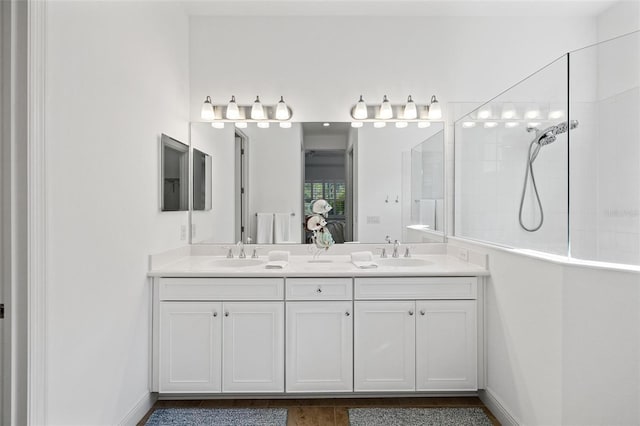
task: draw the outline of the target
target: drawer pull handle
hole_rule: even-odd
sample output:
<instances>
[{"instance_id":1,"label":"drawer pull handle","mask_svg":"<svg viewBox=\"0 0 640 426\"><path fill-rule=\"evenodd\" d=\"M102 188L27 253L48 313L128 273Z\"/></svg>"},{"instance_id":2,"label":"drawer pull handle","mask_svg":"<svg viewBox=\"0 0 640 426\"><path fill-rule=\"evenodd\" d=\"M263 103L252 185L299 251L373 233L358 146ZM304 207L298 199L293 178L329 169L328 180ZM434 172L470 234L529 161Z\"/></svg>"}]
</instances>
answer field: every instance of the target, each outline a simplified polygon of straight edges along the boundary
<instances>
[{"instance_id":1,"label":"drawer pull handle","mask_svg":"<svg viewBox=\"0 0 640 426\"><path fill-rule=\"evenodd\" d=\"M409 312L408 312L410 316L413 316L414 314L413 310L409 310Z\"/></svg>"},{"instance_id":2,"label":"drawer pull handle","mask_svg":"<svg viewBox=\"0 0 640 426\"><path fill-rule=\"evenodd\" d=\"M227 311L224 313L225 317L228 317L229 316L229 312Z\"/></svg>"},{"instance_id":3,"label":"drawer pull handle","mask_svg":"<svg viewBox=\"0 0 640 426\"><path fill-rule=\"evenodd\" d=\"M318 293L322 293L322 290L319 286L316 291Z\"/></svg>"},{"instance_id":4,"label":"drawer pull handle","mask_svg":"<svg viewBox=\"0 0 640 426\"><path fill-rule=\"evenodd\" d=\"M420 313L423 317L425 315L425 311L423 310L421 310Z\"/></svg>"},{"instance_id":5,"label":"drawer pull handle","mask_svg":"<svg viewBox=\"0 0 640 426\"><path fill-rule=\"evenodd\" d=\"M218 313L217 315L217 312L214 311L213 313L213 317L217 317Z\"/></svg>"},{"instance_id":6,"label":"drawer pull handle","mask_svg":"<svg viewBox=\"0 0 640 426\"><path fill-rule=\"evenodd\" d=\"M345 316L350 316L350 312L348 311L346 311L345 314Z\"/></svg>"}]
</instances>

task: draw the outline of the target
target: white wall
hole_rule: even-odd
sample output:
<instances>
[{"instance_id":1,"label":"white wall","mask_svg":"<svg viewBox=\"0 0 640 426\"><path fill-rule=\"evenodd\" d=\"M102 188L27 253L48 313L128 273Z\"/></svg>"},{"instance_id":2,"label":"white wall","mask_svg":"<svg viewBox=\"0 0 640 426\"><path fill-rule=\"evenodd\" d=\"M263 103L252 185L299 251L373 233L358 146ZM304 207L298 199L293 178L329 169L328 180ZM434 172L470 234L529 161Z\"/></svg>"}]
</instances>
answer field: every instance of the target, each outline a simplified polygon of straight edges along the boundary
<instances>
[{"instance_id":1,"label":"white wall","mask_svg":"<svg viewBox=\"0 0 640 426\"><path fill-rule=\"evenodd\" d=\"M186 142L188 137L188 20L178 5L162 2L57 2L48 3L46 27L46 165L48 215L47 220L47 295L46 422L52 425L110 425L120 423L137 404L148 400L150 288L146 277L149 254L181 246L180 228L188 223L186 212L159 212L159 156L160 134L165 133Z\"/></svg>"},{"instance_id":2,"label":"white wall","mask_svg":"<svg viewBox=\"0 0 640 426\"><path fill-rule=\"evenodd\" d=\"M402 103L410 93L418 103L426 103L435 93L443 104L452 101L482 101L490 98L565 52L595 42L595 20L582 17L571 18L554 16L551 9L549 17L412 17L400 16L378 17L190 17L190 34L191 119L197 121L205 95L211 95L216 103L225 103L233 93L242 104L250 104L258 93L265 104L274 104L282 94L294 111L294 121L350 121L349 110L361 93L369 103L379 102L386 93L394 103ZM224 34L228 42L218 42Z\"/></svg>"}]
</instances>

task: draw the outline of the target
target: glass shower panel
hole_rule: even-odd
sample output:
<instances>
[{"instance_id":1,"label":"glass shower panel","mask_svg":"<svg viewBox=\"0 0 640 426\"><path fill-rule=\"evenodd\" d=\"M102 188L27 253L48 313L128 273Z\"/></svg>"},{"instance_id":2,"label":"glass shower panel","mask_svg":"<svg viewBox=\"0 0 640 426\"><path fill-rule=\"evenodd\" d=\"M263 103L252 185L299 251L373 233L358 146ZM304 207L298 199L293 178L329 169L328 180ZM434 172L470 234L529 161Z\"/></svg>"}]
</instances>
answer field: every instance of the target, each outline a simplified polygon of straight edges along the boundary
<instances>
[{"instance_id":1,"label":"glass shower panel","mask_svg":"<svg viewBox=\"0 0 640 426\"><path fill-rule=\"evenodd\" d=\"M570 53L570 118L580 122L579 126L570 132L570 225L571 256L575 258L640 266L640 31Z\"/></svg>"},{"instance_id":2,"label":"glass shower panel","mask_svg":"<svg viewBox=\"0 0 640 426\"><path fill-rule=\"evenodd\" d=\"M557 126L567 121L568 90L567 83L567 57L563 56L455 122L455 235L461 237L517 248L537 250L566 256L568 249L568 132ZM549 132L554 134L544 137Z\"/></svg>"}]
</instances>

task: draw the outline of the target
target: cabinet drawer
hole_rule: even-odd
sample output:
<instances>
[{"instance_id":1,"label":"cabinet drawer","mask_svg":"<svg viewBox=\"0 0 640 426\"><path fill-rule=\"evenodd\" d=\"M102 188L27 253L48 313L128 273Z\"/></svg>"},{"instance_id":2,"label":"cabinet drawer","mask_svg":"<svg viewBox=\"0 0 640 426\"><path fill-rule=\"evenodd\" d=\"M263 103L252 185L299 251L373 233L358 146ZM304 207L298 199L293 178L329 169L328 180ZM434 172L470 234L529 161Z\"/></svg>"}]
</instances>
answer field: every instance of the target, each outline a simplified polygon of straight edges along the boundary
<instances>
[{"instance_id":1,"label":"cabinet drawer","mask_svg":"<svg viewBox=\"0 0 640 426\"><path fill-rule=\"evenodd\" d=\"M161 300L283 300L284 292L284 280L280 278L161 278L160 283L159 296Z\"/></svg>"},{"instance_id":2,"label":"cabinet drawer","mask_svg":"<svg viewBox=\"0 0 640 426\"><path fill-rule=\"evenodd\" d=\"M401 277L397 278L391 277L381 277L377 278L355 278L355 299L427 299L477 299L477 277Z\"/></svg>"},{"instance_id":3,"label":"cabinet drawer","mask_svg":"<svg viewBox=\"0 0 640 426\"><path fill-rule=\"evenodd\" d=\"M352 278L290 278L286 280L286 300L351 300L352 296Z\"/></svg>"}]
</instances>

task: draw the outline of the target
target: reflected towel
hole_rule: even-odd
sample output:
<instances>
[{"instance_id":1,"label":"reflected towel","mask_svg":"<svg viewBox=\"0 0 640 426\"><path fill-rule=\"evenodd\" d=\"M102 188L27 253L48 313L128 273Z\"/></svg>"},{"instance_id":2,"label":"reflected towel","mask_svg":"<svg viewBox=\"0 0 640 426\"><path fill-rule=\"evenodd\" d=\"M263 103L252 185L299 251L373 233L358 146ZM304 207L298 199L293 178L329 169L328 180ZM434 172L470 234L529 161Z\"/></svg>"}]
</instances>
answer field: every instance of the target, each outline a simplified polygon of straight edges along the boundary
<instances>
[{"instance_id":1,"label":"reflected towel","mask_svg":"<svg viewBox=\"0 0 640 426\"><path fill-rule=\"evenodd\" d=\"M257 244L269 244L273 243L273 213L257 213Z\"/></svg>"},{"instance_id":2,"label":"reflected towel","mask_svg":"<svg viewBox=\"0 0 640 426\"><path fill-rule=\"evenodd\" d=\"M268 258L269 262L281 261L288 262L289 256L289 251L275 250L274 251L270 251L268 254Z\"/></svg>"},{"instance_id":3,"label":"reflected towel","mask_svg":"<svg viewBox=\"0 0 640 426\"><path fill-rule=\"evenodd\" d=\"M281 243L289 241L290 219L290 214L286 213L275 213L274 218L274 243Z\"/></svg>"},{"instance_id":4,"label":"reflected towel","mask_svg":"<svg viewBox=\"0 0 640 426\"><path fill-rule=\"evenodd\" d=\"M419 205L420 213L420 224L429 226L429 228L434 229L435 225L436 213L436 200L432 199L424 199L420 201Z\"/></svg>"}]
</instances>

